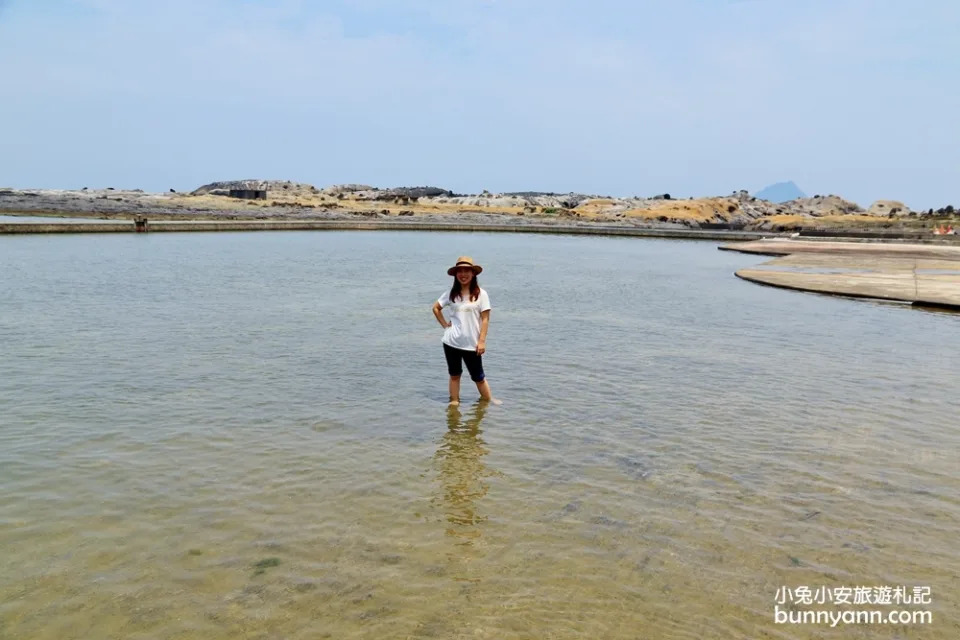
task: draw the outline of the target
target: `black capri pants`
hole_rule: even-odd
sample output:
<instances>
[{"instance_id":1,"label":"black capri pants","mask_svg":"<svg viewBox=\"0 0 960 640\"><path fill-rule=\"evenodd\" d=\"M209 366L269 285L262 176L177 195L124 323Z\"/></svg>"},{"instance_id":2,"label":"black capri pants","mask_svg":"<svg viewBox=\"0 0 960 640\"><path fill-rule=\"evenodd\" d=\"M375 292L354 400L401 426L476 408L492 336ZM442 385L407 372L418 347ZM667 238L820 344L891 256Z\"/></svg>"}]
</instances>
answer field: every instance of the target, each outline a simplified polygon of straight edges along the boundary
<instances>
[{"instance_id":1,"label":"black capri pants","mask_svg":"<svg viewBox=\"0 0 960 640\"><path fill-rule=\"evenodd\" d=\"M485 376L482 365L482 356L478 354L475 350L465 350L454 348L443 342L444 352L448 367L448 372L450 376L461 376L463 369L462 364L466 363L467 368L471 378L475 382L480 382L484 380Z\"/></svg>"}]
</instances>

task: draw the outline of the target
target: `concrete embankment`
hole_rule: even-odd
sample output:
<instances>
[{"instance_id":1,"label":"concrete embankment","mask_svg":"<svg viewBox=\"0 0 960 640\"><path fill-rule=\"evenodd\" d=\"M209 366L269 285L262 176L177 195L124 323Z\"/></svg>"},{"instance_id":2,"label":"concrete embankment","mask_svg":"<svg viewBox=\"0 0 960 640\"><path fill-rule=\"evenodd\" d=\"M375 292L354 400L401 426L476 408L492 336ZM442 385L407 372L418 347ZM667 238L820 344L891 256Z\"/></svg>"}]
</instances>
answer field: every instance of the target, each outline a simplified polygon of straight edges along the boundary
<instances>
[{"instance_id":1,"label":"concrete embankment","mask_svg":"<svg viewBox=\"0 0 960 640\"><path fill-rule=\"evenodd\" d=\"M898 244L871 242L813 242L790 240L763 240L724 246L719 248L747 253L782 256L752 268L742 269L736 272L737 277L756 283L803 291L904 302L920 305L960 309L960 245L954 243L932 244Z\"/></svg>"},{"instance_id":2,"label":"concrete embankment","mask_svg":"<svg viewBox=\"0 0 960 640\"><path fill-rule=\"evenodd\" d=\"M836 255L864 255L909 258L910 257L929 258L960 259L960 236L947 236L939 239L934 238L922 243L911 241L907 242L868 240L833 241L829 240L798 240L787 238L768 238L747 242L741 242L719 246L720 250L775 256L791 255L801 253Z\"/></svg>"},{"instance_id":3,"label":"concrete embankment","mask_svg":"<svg viewBox=\"0 0 960 640\"><path fill-rule=\"evenodd\" d=\"M150 221L147 226L147 232L226 232L249 231L300 231L383 230L469 232L494 232L595 235L732 241L768 238L774 234L757 232L684 229L663 229L589 224L579 225L521 224L481 224L369 221L289 221L267 220L263 221ZM67 234L90 233L133 233L136 229L133 221L125 222L91 224L83 223L0 223L0 234Z\"/></svg>"}]
</instances>

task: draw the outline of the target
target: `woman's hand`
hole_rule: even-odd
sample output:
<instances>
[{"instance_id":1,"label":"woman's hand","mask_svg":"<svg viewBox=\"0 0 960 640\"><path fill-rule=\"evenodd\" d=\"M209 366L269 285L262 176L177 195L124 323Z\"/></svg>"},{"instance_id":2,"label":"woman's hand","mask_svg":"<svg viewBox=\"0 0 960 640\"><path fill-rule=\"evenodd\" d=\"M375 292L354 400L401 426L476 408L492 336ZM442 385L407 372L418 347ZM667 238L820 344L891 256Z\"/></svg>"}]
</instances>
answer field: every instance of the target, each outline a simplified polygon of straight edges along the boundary
<instances>
[{"instance_id":1,"label":"woman's hand","mask_svg":"<svg viewBox=\"0 0 960 640\"><path fill-rule=\"evenodd\" d=\"M432 311L434 315L437 320L445 329L451 327L452 323L447 321L442 312L442 308L439 302L435 302L432 307Z\"/></svg>"},{"instance_id":2,"label":"woman's hand","mask_svg":"<svg viewBox=\"0 0 960 640\"><path fill-rule=\"evenodd\" d=\"M485 341L479 341L476 348L476 351L478 355L483 355L485 352Z\"/></svg>"}]
</instances>

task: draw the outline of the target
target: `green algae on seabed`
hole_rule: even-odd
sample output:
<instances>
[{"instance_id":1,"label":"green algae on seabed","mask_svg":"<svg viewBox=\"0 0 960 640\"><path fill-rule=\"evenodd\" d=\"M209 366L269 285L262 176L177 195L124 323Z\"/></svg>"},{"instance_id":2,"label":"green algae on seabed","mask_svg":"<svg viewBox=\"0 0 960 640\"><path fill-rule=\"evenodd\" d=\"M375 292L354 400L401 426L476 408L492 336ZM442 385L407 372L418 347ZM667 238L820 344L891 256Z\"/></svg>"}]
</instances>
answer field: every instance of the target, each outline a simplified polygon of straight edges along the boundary
<instances>
[{"instance_id":1,"label":"green algae on seabed","mask_svg":"<svg viewBox=\"0 0 960 640\"><path fill-rule=\"evenodd\" d=\"M258 562L254 565L255 570L253 575L255 576L263 574L267 568L277 567L281 562L279 558L275 557L271 557L262 560Z\"/></svg>"}]
</instances>

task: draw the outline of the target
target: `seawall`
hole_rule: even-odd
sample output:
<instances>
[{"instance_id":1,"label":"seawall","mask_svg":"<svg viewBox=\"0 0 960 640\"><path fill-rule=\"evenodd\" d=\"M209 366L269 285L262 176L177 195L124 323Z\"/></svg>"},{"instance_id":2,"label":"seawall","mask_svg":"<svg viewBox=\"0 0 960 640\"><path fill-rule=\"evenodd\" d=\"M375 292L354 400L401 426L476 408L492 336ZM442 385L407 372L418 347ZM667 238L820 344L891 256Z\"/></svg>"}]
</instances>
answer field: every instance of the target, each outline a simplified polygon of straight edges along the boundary
<instances>
[{"instance_id":1,"label":"seawall","mask_svg":"<svg viewBox=\"0 0 960 640\"><path fill-rule=\"evenodd\" d=\"M169 232L229 232L252 231L342 231L371 230L462 232L493 232L596 235L730 241L769 238L779 234L764 232L717 230L639 228L601 225L479 224L371 221L290 221L269 220L265 221L157 221L148 223L146 233ZM0 223L0 234L79 234L102 233L136 233L134 221L124 222L74 223Z\"/></svg>"}]
</instances>

